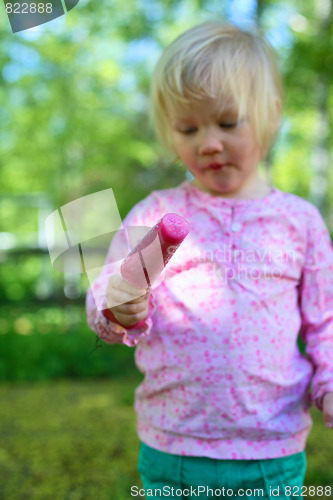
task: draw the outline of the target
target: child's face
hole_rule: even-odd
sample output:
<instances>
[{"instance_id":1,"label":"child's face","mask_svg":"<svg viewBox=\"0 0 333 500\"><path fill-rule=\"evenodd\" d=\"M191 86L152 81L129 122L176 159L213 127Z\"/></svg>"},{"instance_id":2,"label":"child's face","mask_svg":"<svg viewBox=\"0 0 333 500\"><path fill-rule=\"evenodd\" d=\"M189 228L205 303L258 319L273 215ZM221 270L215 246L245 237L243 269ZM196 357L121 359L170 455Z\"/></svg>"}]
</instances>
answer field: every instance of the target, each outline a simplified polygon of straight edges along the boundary
<instances>
[{"instance_id":1,"label":"child's face","mask_svg":"<svg viewBox=\"0 0 333 500\"><path fill-rule=\"evenodd\" d=\"M234 106L228 106L221 112L215 99L205 98L191 103L190 107L179 109L171 113L172 137L176 153L195 177L194 184L201 189L215 195L227 197L260 196L267 187L259 176L258 169L258 164L261 159L261 150L256 140L253 128L249 121L245 119L237 123L238 109Z\"/></svg>"}]
</instances>

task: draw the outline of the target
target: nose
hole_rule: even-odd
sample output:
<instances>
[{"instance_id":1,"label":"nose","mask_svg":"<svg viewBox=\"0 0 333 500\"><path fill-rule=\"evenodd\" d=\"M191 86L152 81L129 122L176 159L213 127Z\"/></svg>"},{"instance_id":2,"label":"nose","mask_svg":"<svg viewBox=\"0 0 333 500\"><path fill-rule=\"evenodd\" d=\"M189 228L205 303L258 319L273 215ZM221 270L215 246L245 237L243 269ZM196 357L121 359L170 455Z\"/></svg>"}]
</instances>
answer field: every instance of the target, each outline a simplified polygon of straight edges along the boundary
<instances>
[{"instance_id":1,"label":"nose","mask_svg":"<svg viewBox=\"0 0 333 500\"><path fill-rule=\"evenodd\" d=\"M221 139L217 133L213 131L207 131L206 133L202 135L199 146L199 154L202 155L211 155L219 153L223 151L224 147Z\"/></svg>"}]
</instances>

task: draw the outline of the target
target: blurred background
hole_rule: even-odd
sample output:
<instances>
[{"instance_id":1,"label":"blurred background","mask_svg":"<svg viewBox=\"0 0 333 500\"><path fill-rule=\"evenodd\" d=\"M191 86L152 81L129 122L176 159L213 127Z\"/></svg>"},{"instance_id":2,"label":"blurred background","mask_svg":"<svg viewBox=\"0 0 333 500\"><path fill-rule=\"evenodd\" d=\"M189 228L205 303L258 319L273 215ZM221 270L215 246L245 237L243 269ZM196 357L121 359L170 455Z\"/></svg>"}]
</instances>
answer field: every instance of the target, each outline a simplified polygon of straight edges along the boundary
<instances>
[{"instance_id":1,"label":"blurred background","mask_svg":"<svg viewBox=\"0 0 333 500\"><path fill-rule=\"evenodd\" d=\"M81 0L67 15L37 27L13 35L3 3L0 7L0 262L0 498L11 500L51 498L55 500L130 498L130 485L140 485L136 464L138 445L133 407L133 391L141 378L133 364L134 350L123 346L104 346L95 350L95 336L86 325L84 302L88 281L84 274L63 274L52 268L46 244L45 219L52 212L70 201L112 187L122 218L140 200L153 190L176 186L185 179L185 169L164 157L147 122L150 76L162 49L180 33L195 24L218 16L244 27L258 24L277 52L286 92L280 133L270 156L262 167L277 188L300 195L317 205L333 235L332 152L333 62L333 0L206 0L106 0L99 2ZM333 474L327 467L333 452L332 433L325 429L318 411L313 409L314 426L309 444L307 485L332 485Z\"/></svg>"}]
</instances>

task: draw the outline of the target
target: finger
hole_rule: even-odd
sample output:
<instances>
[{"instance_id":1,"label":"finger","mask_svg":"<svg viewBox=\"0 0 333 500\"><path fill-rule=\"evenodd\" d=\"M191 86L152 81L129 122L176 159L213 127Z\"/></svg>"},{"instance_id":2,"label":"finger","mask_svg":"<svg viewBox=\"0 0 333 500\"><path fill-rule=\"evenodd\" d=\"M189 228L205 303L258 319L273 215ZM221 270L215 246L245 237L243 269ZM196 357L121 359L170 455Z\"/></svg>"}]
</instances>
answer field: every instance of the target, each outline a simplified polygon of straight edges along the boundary
<instances>
[{"instance_id":1,"label":"finger","mask_svg":"<svg viewBox=\"0 0 333 500\"><path fill-rule=\"evenodd\" d=\"M121 291L123 294L127 294L134 300L139 297L146 296L150 295L150 287L144 288L137 288L125 280L121 276L118 278L116 278L109 282L108 288L113 294L117 294Z\"/></svg>"},{"instance_id":2,"label":"finger","mask_svg":"<svg viewBox=\"0 0 333 500\"><path fill-rule=\"evenodd\" d=\"M113 289L109 289L106 294L107 302L110 308L115 307L120 307L126 304L140 304L148 302L149 295L143 295L139 297L133 299L133 296L125 292L120 292Z\"/></svg>"},{"instance_id":3,"label":"finger","mask_svg":"<svg viewBox=\"0 0 333 500\"><path fill-rule=\"evenodd\" d=\"M128 301L127 304L133 304L145 302L149 299L150 292L147 292L146 294L139 297L135 299Z\"/></svg>"},{"instance_id":4,"label":"finger","mask_svg":"<svg viewBox=\"0 0 333 500\"><path fill-rule=\"evenodd\" d=\"M119 312L123 314L133 314L140 313L147 310L147 304L145 303L139 303L133 304L129 303L125 303L125 304L120 305L113 309L117 312Z\"/></svg>"},{"instance_id":5,"label":"finger","mask_svg":"<svg viewBox=\"0 0 333 500\"><path fill-rule=\"evenodd\" d=\"M133 295L117 290L111 288L107 290L106 295L107 303L110 308L119 306L132 301L133 299Z\"/></svg>"},{"instance_id":6,"label":"finger","mask_svg":"<svg viewBox=\"0 0 333 500\"><path fill-rule=\"evenodd\" d=\"M114 288L132 295L142 295L146 294L146 288L138 288L134 286L126 280L124 280L120 274L116 275L112 275L109 280L109 285Z\"/></svg>"},{"instance_id":7,"label":"finger","mask_svg":"<svg viewBox=\"0 0 333 500\"><path fill-rule=\"evenodd\" d=\"M118 313L114 313L114 315L119 322L125 325L131 326L132 325L146 318L146 313L144 312L140 312L133 314L123 314L120 312L116 312Z\"/></svg>"}]
</instances>

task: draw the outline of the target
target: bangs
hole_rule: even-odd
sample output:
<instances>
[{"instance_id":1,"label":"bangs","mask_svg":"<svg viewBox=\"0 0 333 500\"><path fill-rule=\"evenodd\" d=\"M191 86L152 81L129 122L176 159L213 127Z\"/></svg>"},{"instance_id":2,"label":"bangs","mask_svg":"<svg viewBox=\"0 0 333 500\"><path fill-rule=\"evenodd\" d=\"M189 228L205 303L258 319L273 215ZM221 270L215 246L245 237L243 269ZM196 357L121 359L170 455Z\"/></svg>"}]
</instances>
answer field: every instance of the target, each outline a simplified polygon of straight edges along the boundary
<instances>
[{"instance_id":1,"label":"bangs","mask_svg":"<svg viewBox=\"0 0 333 500\"><path fill-rule=\"evenodd\" d=\"M251 69L249 60L237 46L231 47L229 40L224 47L220 43L214 47L206 47L192 55L190 50L181 65L175 60L166 71L166 76L162 85L161 92L164 96L166 110L180 105L189 106L193 100L200 100L208 97L216 100L217 108L222 109L228 106L235 106L238 110L240 120L249 114L248 106L251 101L252 88Z\"/></svg>"}]
</instances>

